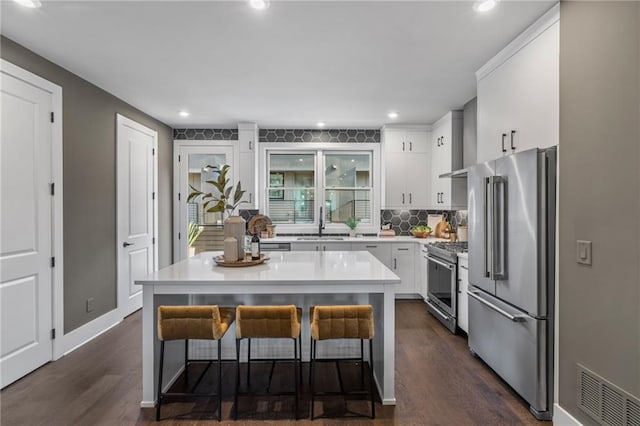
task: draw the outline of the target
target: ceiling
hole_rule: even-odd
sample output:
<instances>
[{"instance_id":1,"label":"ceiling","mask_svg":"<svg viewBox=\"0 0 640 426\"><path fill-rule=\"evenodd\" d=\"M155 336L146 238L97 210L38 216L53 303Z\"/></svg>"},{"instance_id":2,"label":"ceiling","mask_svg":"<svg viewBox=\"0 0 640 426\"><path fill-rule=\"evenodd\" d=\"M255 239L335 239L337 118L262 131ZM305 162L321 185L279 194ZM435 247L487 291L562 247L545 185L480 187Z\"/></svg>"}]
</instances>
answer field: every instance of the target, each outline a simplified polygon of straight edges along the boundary
<instances>
[{"instance_id":1,"label":"ceiling","mask_svg":"<svg viewBox=\"0 0 640 426\"><path fill-rule=\"evenodd\" d=\"M251 10L246 0L231 1L126 1L43 1L40 9L26 9L10 1L2 1L1 32L7 37L89 81L172 127L234 127L241 121L256 122L260 127L313 128L319 120L326 122L327 128L378 128L387 123L412 124L431 124L448 110L460 108L476 94L475 71L553 5L555 1L502 1L489 14L477 14L468 1L300 1L272 0L270 8L264 11ZM388 119L387 112L399 111L397 120ZM178 110L189 110L190 116L182 119Z\"/></svg>"}]
</instances>

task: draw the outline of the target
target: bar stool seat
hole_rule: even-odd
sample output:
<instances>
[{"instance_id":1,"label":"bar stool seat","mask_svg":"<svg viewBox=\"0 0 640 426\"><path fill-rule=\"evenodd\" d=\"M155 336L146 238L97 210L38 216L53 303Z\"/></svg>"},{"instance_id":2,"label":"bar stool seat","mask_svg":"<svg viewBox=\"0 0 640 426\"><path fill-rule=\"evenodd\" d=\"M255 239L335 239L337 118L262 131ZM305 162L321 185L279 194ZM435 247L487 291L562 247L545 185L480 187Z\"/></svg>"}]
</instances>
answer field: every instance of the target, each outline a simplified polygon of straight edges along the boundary
<instances>
[{"instance_id":1,"label":"bar stool seat","mask_svg":"<svg viewBox=\"0 0 640 426\"><path fill-rule=\"evenodd\" d=\"M293 395L295 399L295 418L298 419L299 378L301 381L301 357L300 338L302 310L293 305L275 306L255 306L239 305L236 309L236 388L234 410L234 419L238 418L238 395ZM271 358L251 358L251 340L263 338L293 339L294 344L294 358L281 358L277 359ZM270 393L270 387L276 361L290 361L294 360L294 379L295 387L294 392ZM251 361L266 362L271 362L271 368L269 376L269 383L266 393L251 392L251 385L250 381L251 375ZM244 338L248 340L247 370L247 382L248 392L240 392L240 356L241 342Z\"/></svg>"},{"instance_id":2,"label":"bar stool seat","mask_svg":"<svg viewBox=\"0 0 640 426\"><path fill-rule=\"evenodd\" d=\"M373 309L371 305L337 305L333 306L311 306L310 312L311 346L310 365L311 405L311 419L314 420L314 404L316 396L341 395L369 395L371 407L370 418L375 418L375 405L373 367L373 351L372 342L374 335ZM339 362L344 361L360 361L361 386L364 388L364 340L369 340L369 390L345 392L343 386ZM336 339L360 339L360 357L346 358L323 358L319 359L316 357L317 341L333 340ZM315 387L316 362L335 362L340 386L340 392L316 392ZM351 413L354 417L363 417L365 416Z\"/></svg>"},{"instance_id":3,"label":"bar stool seat","mask_svg":"<svg viewBox=\"0 0 640 426\"><path fill-rule=\"evenodd\" d=\"M158 402L156 412L156 420L160 419L161 405L165 396L218 397L218 413L217 420L221 419L222 390L221 377L221 345L220 341L234 321L235 317L235 308L225 307L214 306L158 306L158 337L161 342L158 387ZM190 392L162 392L162 385L165 341L172 340L185 340L185 377L187 376L189 364L206 362L208 364L192 388ZM188 355L188 342L191 339L217 340L217 359L205 359L189 360ZM195 393L196 388L214 361L218 363L218 393Z\"/></svg>"}]
</instances>

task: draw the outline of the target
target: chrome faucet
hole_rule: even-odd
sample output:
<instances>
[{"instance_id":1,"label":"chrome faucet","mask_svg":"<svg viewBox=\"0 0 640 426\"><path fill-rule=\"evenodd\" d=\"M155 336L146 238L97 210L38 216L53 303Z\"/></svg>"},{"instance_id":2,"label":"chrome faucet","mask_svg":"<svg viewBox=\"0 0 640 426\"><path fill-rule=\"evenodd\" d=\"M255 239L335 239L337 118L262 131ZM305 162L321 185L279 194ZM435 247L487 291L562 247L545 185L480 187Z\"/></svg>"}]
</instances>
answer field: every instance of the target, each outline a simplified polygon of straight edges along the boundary
<instances>
[{"instance_id":1,"label":"chrome faucet","mask_svg":"<svg viewBox=\"0 0 640 426\"><path fill-rule=\"evenodd\" d=\"M323 208L321 205L319 210L320 212L319 220L318 237L322 237L322 230L324 229L323 212Z\"/></svg>"}]
</instances>

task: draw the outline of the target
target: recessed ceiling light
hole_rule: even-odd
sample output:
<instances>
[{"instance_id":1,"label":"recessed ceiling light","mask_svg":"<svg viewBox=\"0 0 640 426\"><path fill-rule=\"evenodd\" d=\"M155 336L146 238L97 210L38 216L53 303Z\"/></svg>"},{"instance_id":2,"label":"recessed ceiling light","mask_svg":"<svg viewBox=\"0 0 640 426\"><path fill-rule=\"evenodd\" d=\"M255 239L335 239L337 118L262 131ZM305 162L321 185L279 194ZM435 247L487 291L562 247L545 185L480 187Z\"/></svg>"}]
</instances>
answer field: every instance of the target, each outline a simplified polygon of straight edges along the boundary
<instances>
[{"instance_id":1,"label":"recessed ceiling light","mask_svg":"<svg viewBox=\"0 0 640 426\"><path fill-rule=\"evenodd\" d=\"M253 8L257 10L264 10L270 7L270 1L268 0L249 0L249 5Z\"/></svg>"},{"instance_id":2,"label":"recessed ceiling light","mask_svg":"<svg viewBox=\"0 0 640 426\"><path fill-rule=\"evenodd\" d=\"M486 12L494 8L497 4L499 0L479 0L475 2L473 7L476 12Z\"/></svg>"},{"instance_id":3,"label":"recessed ceiling light","mask_svg":"<svg viewBox=\"0 0 640 426\"><path fill-rule=\"evenodd\" d=\"M179 115L182 117L187 117L191 114L189 112L182 110L183 111L179 111Z\"/></svg>"},{"instance_id":4,"label":"recessed ceiling light","mask_svg":"<svg viewBox=\"0 0 640 426\"><path fill-rule=\"evenodd\" d=\"M398 113L396 112L389 112L388 115L389 118L394 119L398 117Z\"/></svg>"},{"instance_id":5,"label":"recessed ceiling light","mask_svg":"<svg viewBox=\"0 0 640 426\"><path fill-rule=\"evenodd\" d=\"M325 122L320 121L320 122L317 123L318 128L319 127L323 127L325 126Z\"/></svg>"},{"instance_id":6,"label":"recessed ceiling light","mask_svg":"<svg viewBox=\"0 0 640 426\"><path fill-rule=\"evenodd\" d=\"M299 158L298 160L299 162L303 162L305 160L303 158Z\"/></svg>"},{"instance_id":7,"label":"recessed ceiling light","mask_svg":"<svg viewBox=\"0 0 640 426\"><path fill-rule=\"evenodd\" d=\"M17 3L25 7L30 8L40 8L42 5L40 1L38 0L13 0Z\"/></svg>"}]
</instances>

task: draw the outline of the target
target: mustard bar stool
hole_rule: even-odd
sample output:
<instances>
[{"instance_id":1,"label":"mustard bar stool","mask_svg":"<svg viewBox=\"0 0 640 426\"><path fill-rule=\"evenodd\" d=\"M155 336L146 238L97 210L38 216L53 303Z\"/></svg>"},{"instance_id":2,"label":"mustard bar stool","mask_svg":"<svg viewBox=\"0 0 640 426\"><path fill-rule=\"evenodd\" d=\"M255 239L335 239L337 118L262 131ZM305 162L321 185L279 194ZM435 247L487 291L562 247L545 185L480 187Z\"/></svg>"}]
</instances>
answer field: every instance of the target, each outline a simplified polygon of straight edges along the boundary
<instances>
[{"instance_id":1,"label":"mustard bar stool","mask_svg":"<svg viewBox=\"0 0 640 426\"><path fill-rule=\"evenodd\" d=\"M298 419L299 377L301 380L301 356L300 339L302 310L293 305L275 306L255 306L239 305L236 309L236 387L234 409L234 419L238 418L238 395L260 396L291 395L295 396L295 418ZM271 358L257 358L251 359L251 340L262 338L292 339L294 344L294 357L277 359ZM294 360L294 392L285 392L277 394L269 392L276 361L290 361ZM251 361L266 362L271 362L268 385L266 393L251 392ZM247 363L247 392L240 393L240 358L241 342L244 338L248 341Z\"/></svg>"},{"instance_id":2,"label":"mustard bar stool","mask_svg":"<svg viewBox=\"0 0 640 426\"><path fill-rule=\"evenodd\" d=\"M158 398L156 413L156 420L160 420L161 406L164 398L168 396L217 397L218 401L218 411L217 420L221 420L222 397L221 346L220 340L226 333L235 318L235 308L230 308L214 306L158 306L158 337L161 342L158 386L157 390ZM192 388L190 392L162 392L163 371L165 340L185 340L185 377L187 376L189 364L207 362L207 365ZM188 339L217 340L217 359L205 359L189 360L188 355ZM214 361L218 363L218 392L211 394L195 393L195 390Z\"/></svg>"},{"instance_id":3,"label":"mustard bar stool","mask_svg":"<svg viewBox=\"0 0 640 426\"><path fill-rule=\"evenodd\" d=\"M338 305L334 306L311 306L310 311L311 345L310 364L311 408L311 419L314 420L314 404L316 396L341 395L369 395L371 407L370 418L375 418L375 406L373 368L373 348L372 344L374 335L373 309L371 305ZM360 357L348 358L316 358L316 351L318 341L336 339L360 339ZM316 392L315 387L316 362L335 362L340 386L340 392ZM341 361L360 361L361 384L364 390L356 391L345 392L343 386L339 363ZM369 340L369 392L364 389L364 340ZM354 414L355 417L363 417L362 415Z\"/></svg>"}]
</instances>

